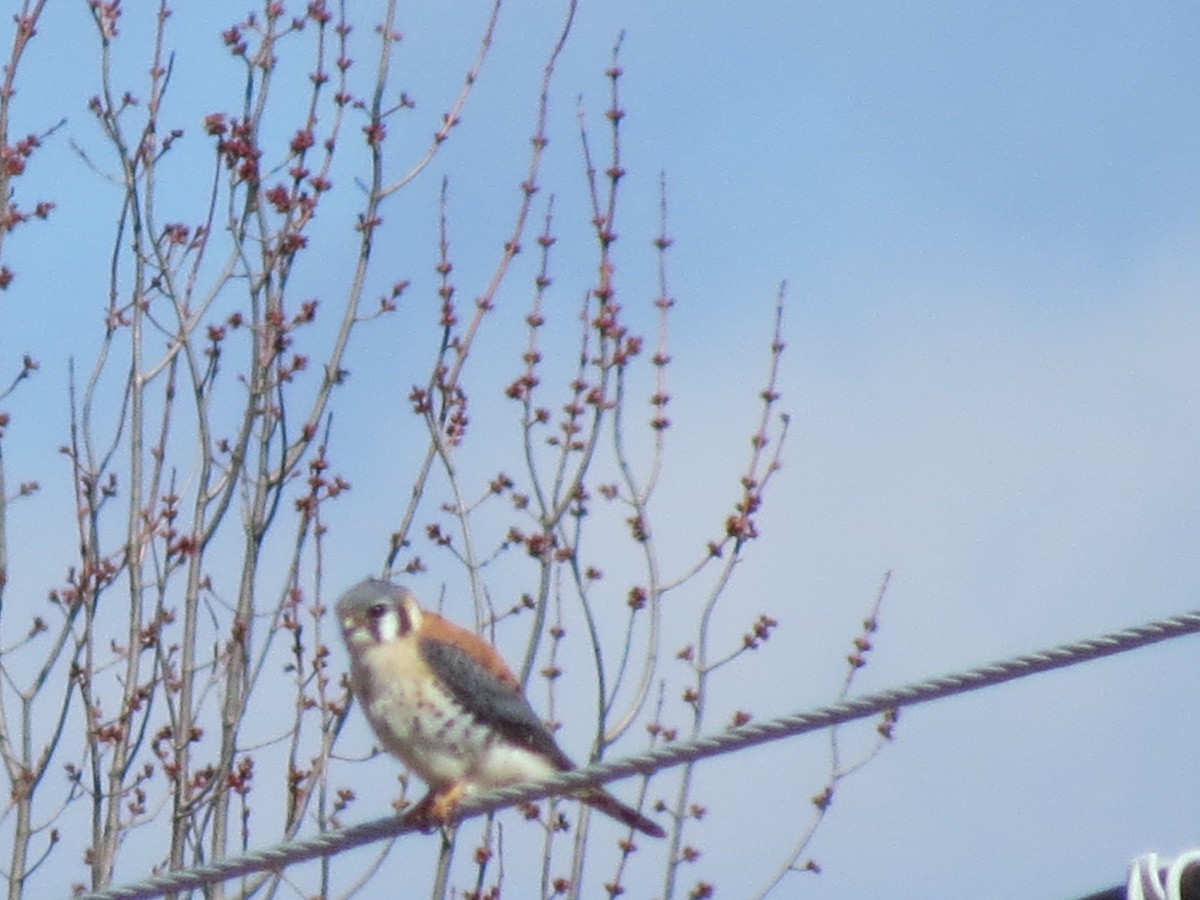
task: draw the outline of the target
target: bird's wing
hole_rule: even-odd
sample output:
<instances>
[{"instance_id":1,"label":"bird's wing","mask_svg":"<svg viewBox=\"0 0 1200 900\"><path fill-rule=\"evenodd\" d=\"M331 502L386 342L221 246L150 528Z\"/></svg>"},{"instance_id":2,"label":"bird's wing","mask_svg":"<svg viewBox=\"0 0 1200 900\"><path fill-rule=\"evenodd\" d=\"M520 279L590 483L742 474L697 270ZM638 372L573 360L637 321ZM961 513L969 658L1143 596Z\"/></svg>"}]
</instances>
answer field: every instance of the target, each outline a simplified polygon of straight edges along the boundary
<instances>
[{"instance_id":1,"label":"bird's wing","mask_svg":"<svg viewBox=\"0 0 1200 900\"><path fill-rule=\"evenodd\" d=\"M564 770L574 768L573 764L558 746L553 737L531 706L516 683L498 678L494 672L457 645L438 639L423 637L419 644L422 655L439 680L444 684L458 704L478 720L494 728L506 740L547 758L558 768Z\"/></svg>"}]
</instances>

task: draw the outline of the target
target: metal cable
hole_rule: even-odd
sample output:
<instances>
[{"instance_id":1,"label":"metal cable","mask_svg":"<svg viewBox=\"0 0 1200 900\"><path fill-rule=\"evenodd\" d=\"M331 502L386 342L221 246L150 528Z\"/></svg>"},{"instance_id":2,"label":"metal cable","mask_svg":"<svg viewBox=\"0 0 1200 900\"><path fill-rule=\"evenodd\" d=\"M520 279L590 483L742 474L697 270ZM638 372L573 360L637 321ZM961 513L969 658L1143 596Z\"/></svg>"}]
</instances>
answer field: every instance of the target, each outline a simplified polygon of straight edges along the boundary
<instances>
[{"instance_id":1,"label":"metal cable","mask_svg":"<svg viewBox=\"0 0 1200 900\"><path fill-rule=\"evenodd\" d=\"M523 784L467 798L457 809L460 820L480 815L523 801L530 801L635 775L647 776L667 768L838 725L902 707L908 707L1128 651L1200 631L1200 611L1193 611L1103 635L988 664L983 666L853 698L814 710L745 725L689 741L673 742L632 757L599 763L542 781ZM280 869L298 862L336 854L347 849L416 830L400 816L389 816L366 823L275 846L223 861L154 876L137 883L84 895L81 900L139 900L187 890L265 870Z\"/></svg>"}]
</instances>

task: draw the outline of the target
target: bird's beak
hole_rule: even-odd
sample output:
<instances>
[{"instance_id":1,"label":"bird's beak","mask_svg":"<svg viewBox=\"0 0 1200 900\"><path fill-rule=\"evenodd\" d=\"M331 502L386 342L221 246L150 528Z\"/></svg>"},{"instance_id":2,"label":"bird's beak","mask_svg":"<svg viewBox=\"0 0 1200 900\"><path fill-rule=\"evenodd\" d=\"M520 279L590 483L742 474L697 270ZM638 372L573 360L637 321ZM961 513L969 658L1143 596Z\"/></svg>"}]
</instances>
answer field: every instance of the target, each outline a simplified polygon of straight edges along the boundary
<instances>
[{"instance_id":1,"label":"bird's beak","mask_svg":"<svg viewBox=\"0 0 1200 900\"><path fill-rule=\"evenodd\" d=\"M339 615L344 639L349 646L358 646L371 643L371 632L359 616L351 613L344 613Z\"/></svg>"}]
</instances>

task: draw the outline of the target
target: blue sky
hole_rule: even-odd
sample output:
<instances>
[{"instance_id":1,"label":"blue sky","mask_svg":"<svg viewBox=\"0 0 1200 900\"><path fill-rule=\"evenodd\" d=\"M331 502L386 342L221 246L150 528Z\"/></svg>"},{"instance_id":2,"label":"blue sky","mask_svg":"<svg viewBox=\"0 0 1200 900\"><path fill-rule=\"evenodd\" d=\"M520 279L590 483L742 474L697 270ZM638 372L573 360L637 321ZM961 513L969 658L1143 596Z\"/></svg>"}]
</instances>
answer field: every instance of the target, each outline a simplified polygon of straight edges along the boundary
<instances>
[{"instance_id":1,"label":"blue sky","mask_svg":"<svg viewBox=\"0 0 1200 900\"><path fill-rule=\"evenodd\" d=\"M1196 607L1195 577L1200 519L1200 305L1197 301L1200 194L1200 10L1182 3L670 3L585 3L557 80L546 182L561 186L563 220L582 207L573 115L578 94L599 134L608 91L602 73L623 28L626 196L620 224L627 306L651 301L659 171L668 173L672 247L674 475L663 486L661 531L724 515L747 451L778 282L789 281L783 395L794 422L782 472L736 586L730 628L765 608L783 623L740 679L719 683L716 703L766 717L829 701L842 675L842 658L885 570L894 572L874 657L859 686L875 689ZM922 708L902 716L896 744L843 787L812 849L825 873L792 880L779 897L1074 897L1119 881L1132 855L1195 846L1194 639ZM442 174L448 175L462 294L476 294L508 227L526 155L541 65L559 19L542 4L511 3L464 123L423 182L390 209L411 236L388 265L413 278L416 296L432 298L433 202ZM31 178L60 202L56 227L79 252L30 260L36 225L7 244L28 294L4 297L0 351L7 365L54 323L67 339L39 353L46 385L62 384L67 356L92 352L106 247L87 245L102 189L65 142L100 143L84 107L95 71L72 47L86 32L81 12L55 9L32 63L72 75L45 87L48 119L24 106L25 131L70 118ZM776 745L703 767L699 784L712 813L694 836L705 852L693 871L733 898L783 857L821 784L822 737ZM484 3L418 4L404 11L400 82L419 98L411 145L421 147L472 55L486 12ZM370 388L372 370L424 352L433 327L429 308L412 307L361 340L366 363L340 401L346 429L392 443L407 425L402 396L389 409ZM402 449L345 463L356 485L343 514L378 536L333 532L330 577L351 581L378 567L391 519L371 499L404 493ZM66 418L46 417L44 443L5 447L6 460L50 485ZM208 111L204 92L224 70L179 66L180 106ZM560 272L589 259L584 231L563 235ZM200 59L220 59L210 23L189 48ZM199 154L207 148L191 111L181 114ZM59 325L67 301L85 311L77 324ZM144 4L126 5L132 38ZM243 11L228 2L217 26ZM698 497L695 484L724 485Z\"/></svg>"}]
</instances>

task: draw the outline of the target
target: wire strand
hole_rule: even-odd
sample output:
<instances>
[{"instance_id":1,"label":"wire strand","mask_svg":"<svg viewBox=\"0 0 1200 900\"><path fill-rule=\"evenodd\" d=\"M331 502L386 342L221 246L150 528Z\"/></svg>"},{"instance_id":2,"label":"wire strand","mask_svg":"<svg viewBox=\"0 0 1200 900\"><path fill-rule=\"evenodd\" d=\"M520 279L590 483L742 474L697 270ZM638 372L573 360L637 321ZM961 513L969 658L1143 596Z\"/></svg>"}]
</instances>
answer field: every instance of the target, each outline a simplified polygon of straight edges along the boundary
<instances>
[{"instance_id":1,"label":"wire strand","mask_svg":"<svg viewBox=\"0 0 1200 900\"><path fill-rule=\"evenodd\" d=\"M532 801L635 775L647 776L675 766L835 726L902 707L911 707L948 697L1122 653L1200 631L1200 611L1193 611L1088 639L1077 641L896 688L880 691L812 710L741 726L690 741L667 744L622 760L602 762L541 781L518 785L466 798L456 811L460 820L482 815L519 802ZM281 869L291 864L333 855L354 847L417 830L401 816L391 816L256 851L232 859L154 876L133 884L83 895L81 900L145 900L171 892L189 890L268 869Z\"/></svg>"}]
</instances>

